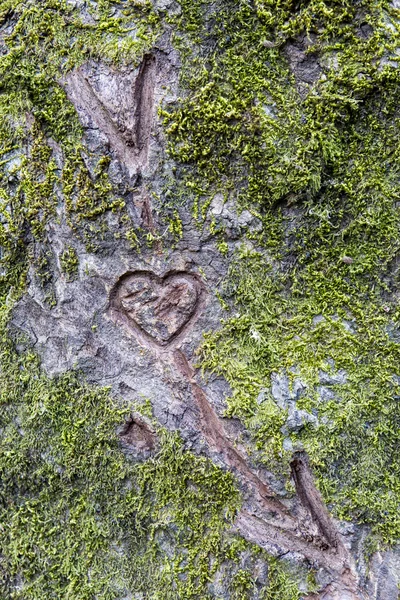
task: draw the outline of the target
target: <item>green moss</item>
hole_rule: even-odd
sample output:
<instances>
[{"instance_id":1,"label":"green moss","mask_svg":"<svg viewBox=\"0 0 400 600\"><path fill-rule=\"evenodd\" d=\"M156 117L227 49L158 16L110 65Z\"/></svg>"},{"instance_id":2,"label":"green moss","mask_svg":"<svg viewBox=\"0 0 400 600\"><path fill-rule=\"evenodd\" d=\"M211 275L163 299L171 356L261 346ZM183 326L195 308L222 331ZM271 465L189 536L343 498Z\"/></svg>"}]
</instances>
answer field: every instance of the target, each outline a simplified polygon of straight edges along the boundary
<instances>
[{"instance_id":1,"label":"green moss","mask_svg":"<svg viewBox=\"0 0 400 600\"><path fill-rule=\"evenodd\" d=\"M251 575L249 572L242 569L239 569L233 578L231 583L232 593L232 598L239 600L244 600L249 597L249 594L252 590L254 586Z\"/></svg>"},{"instance_id":2,"label":"green moss","mask_svg":"<svg viewBox=\"0 0 400 600\"><path fill-rule=\"evenodd\" d=\"M317 193L320 188L323 171L333 164L343 150L340 136L344 126L357 112L364 98L378 86L390 86L389 81L398 78L396 70L387 66L381 69L380 60L387 53L396 61L397 38L384 22L391 10L387 2L327 3L318 1L299 4L294 10L291 2L274 3L258 2L253 10L246 2L221 2L212 8L208 2L196 4L196 13L203 7L203 20L198 25L197 35L201 35L204 48L212 46L212 52L190 55L185 65L184 75L190 94L173 112L164 113L168 132L171 137L170 152L179 161L190 165L188 177L193 181L193 167L197 170L199 181L189 183L192 189L201 188L206 190L212 184L244 194L254 203L273 204L287 194ZM338 68L324 68L324 74L304 101L300 103L294 81L281 50L285 42L306 31L318 38L310 49L320 53L327 64L335 59ZM184 1L180 26L190 26L193 7ZM357 27L366 22L374 28L369 39L361 39Z\"/></svg>"},{"instance_id":3,"label":"green moss","mask_svg":"<svg viewBox=\"0 0 400 600\"><path fill-rule=\"evenodd\" d=\"M175 239L175 240L179 240L182 236L183 232L183 227L181 219L177 210L175 210L173 215L174 216L168 219L169 223L169 230Z\"/></svg>"},{"instance_id":4,"label":"green moss","mask_svg":"<svg viewBox=\"0 0 400 600\"><path fill-rule=\"evenodd\" d=\"M128 407L119 406L111 399L107 390L93 389L83 383L73 373L50 380L41 372L36 357L30 353L19 356L3 332L1 358L0 465L1 581L2 597L32 599L60 597L81 598L115 598L124 596L127 590L146 591L146 597L157 598L160 589L165 590L165 598L192 598L201 593L210 576L211 555L216 568L223 554L224 515L232 517L238 504L238 496L231 475L223 473L209 462L185 451L179 438L160 429L161 447L155 458L143 464L132 463L121 451L114 428L128 416ZM17 576L20 584L14 588Z\"/></svg>"},{"instance_id":5,"label":"green moss","mask_svg":"<svg viewBox=\"0 0 400 600\"><path fill-rule=\"evenodd\" d=\"M266 590L265 600L298 600L301 598L301 594L288 571L277 560L269 560L269 575L270 583Z\"/></svg>"},{"instance_id":6,"label":"green moss","mask_svg":"<svg viewBox=\"0 0 400 600\"><path fill-rule=\"evenodd\" d=\"M65 249L60 258L61 267L63 272L67 275L68 280L72 280L77 277L79 266L79 260L76 251L72 246L65 247Z\"/></svg>"},{"instance_id":7,"label":"green moss","mask_svg":"<svg viewBox=\"0 0 400 600\"><path fill-rule=\"evenodd\" d=\"M400 536L398 509L400 502L398 448L399 281L398 268L400 219L398 174L399 118L398 26L400 12L387 1L338 2L318 0L297 3L260 1L251 6L246 2L182 3L177 43L182 47L190 37L196 50L185 53L183 82L188 95L163 114L170 141L169 152L180 165L175 188L185 187L193 194L195 215L200 219L216 191L236 199L239 207L256 210L263 223L263 232L248 234L249 242L237 253L226 284L224 300L238 315L225 320L220 332L207 334L202 351L203 367L224 374L234 391L226 414L240 416L252 434L261 457L283 474L291 453L283 450L284 437L309 452L324 496L338 516L370 524L384 542L395 542ZM297 405L318 417L318 426L305 425L297 434L284 429L287 415L270 394L271 376L277 372L300 378L307 387ZM317 57L321 68L313 85L295 79L287 62L287 45L308 36L307 58ZM348 375L345 385L330 385L333 398L323 402L319 393L320 373L342 370ZM219 222L211 219L211 232L219 236Z\"/></svg>"},{"instance_id":8,"label":"green moss","mask_svg":"<svg viewBox=\"0 0 400 600\"><path fill-rule=\"evenodd\" d=\"M128 241L129 241L131 248L139 250L139 242L137 234L134 228L132 228L126 232L125 236Z\"/></svg>"},{"instance_id":9,"label":"green moss","mask_svg":"<svg viewBox=\"0 0 400 600\"><path fill-rule=\"evenodd\" d=\"M220 240L217 245L218 249L221 253L221 254L225 256L228 254L229 250L229 248L227 242L224 240Z\"/></svg>"}]
</instances>

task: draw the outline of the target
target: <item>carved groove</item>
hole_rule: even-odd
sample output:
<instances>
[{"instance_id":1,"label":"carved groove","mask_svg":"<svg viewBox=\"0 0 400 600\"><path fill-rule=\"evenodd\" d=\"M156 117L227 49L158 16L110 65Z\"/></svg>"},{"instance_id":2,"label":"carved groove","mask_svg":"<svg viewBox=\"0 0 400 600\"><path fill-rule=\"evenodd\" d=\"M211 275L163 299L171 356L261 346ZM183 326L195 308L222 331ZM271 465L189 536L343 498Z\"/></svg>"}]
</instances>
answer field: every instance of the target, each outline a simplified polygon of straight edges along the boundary
<instances>
[{"instance_id":1,"label":"carved groove","mask_svg":"<svg viewBox=\"0 0 400 600\"><path fill-rule=\"evenodd\" d=\"M327 541L330 546L336 549L340 544L337 532L331 520L320 493L315 486L305 453L297 453L291 463L291 470L297 493L303 505L308 510L323 536Z\"/></svg>"},{"instance_id":2,"label":"carved groove","mask_svg":"<svg viewBox=\"0 0 400 600\"><path fill-rule=\"evenodd\" d=\"M120 278L112 290L110 297L110 308L112 316L117 320L123 322L136 336L139 342L153 349L158 349L174 347L180 342L194 323L200 312L204 303L205 290L200 278L193 274L180 271L172 271L161 277L150 271L136 271L127 273Z\"/></svg>"},{"instance_id":3,"label":"carved groove","mask_svg":"<svg viewBox=\"0 0 400 600\"><path fill-rule=\"evenodd\" d=\"M316 534L285 506L264 481L250 468L246 451L242 452L229 438L223 424L207 396L196 380L196 371L178 346L196 319L203 306L205 290L200 279L195 275L184 272L172 271L161 277L149 271L126 272L118 281L111 292L110 307L114 318L121 321L134 332L139 342L151 349L189 386L199 414L198 428L211 450L218 453L228 469L233 469L245 483L257 505L257 512L261 509L262 517L246 510L240 510L234 525L246 539L279 554L293 552L301 553L312 564L325 568L333 574L334 583L323 590L315 598L330 600L358 600L363 597L359 589L351 556L343 544L332 520L314 483L305 453L297 453L292 460L291 467L298 497L303 507L317 525L320 535ZM150 324L146 321L150 316Z\"/></svg>"},{"instance_id":4,"label":"carved groove","mask_svg":"<svg viewBox=\"0 0 400 600\"><path fill-rule=\"evenodd\" d=\"M138 75L135 82L134 95L135 104L134 143L137 150L143 159L147 157L152 124L156 67L156 58L152 55L146 55L141 64Z\"/></svg>"},{"instance_id":5,"label":"carved groove","mask_svg":"<svg viewBox=\"0 0 400 600\"><path fill-rule=\"evenodd\" d=\"M124 446L133 451L136 455L145 457L155 449L156 443L156 436L147 423L146 423L140 418L136 416L131 416L121 429L119 433L120 438Z\"/></svg>"},{"instance_id":6,"label":"carved groove","mask_svg":"<svg viewBox=\"0 0 400 600\"><path fill-rule=\"evenodd\" d=\"M68 97L78 110L78 113L83 111L93 122L99 130L103 132L107 139L111 150L125 167L131 177L139 175L141 171L147 164L150 139L153 121L154 95L157 65L155 56L148 54L144 58L139 68L132 92L132 96L124 99L117 119L112 115L91 83L83 67L68 74L63 81ZM123 111L133 108L133 116L132 123Z\"/></svg>"},{"instance_id":7,"label":"carved groove","mask_svg":"<svg viewBox=\"0 0 400 600\"><path fill-rule=\"evenodd\" d=\"M288 529L295 529L295 524L293 519L289 514L287 508L275 497L273 493L263 481L254 473L249 468L244 458L227 437L221 421L209 402L205 393L197 383L195 379L195 372L184 355L179 349L174 352L174 360L178 369L188 380L200 411L201 419L201 431L211 447L223 456L228 466L238 471L257 491L262 501L264 508L274 514L282 521Z\"/></svg>"}]
</instances>

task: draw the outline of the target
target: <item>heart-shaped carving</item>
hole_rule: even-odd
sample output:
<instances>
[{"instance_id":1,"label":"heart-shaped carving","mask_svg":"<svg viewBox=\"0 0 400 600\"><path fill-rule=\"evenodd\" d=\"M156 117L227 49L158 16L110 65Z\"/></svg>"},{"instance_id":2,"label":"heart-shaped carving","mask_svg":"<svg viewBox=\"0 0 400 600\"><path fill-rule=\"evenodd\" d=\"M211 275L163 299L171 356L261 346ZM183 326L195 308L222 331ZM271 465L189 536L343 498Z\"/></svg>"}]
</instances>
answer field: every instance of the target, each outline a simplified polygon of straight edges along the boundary
<instances>
[{"instance_id":1,"label":"heart-shaped carving","mask_svg":"<svg viewBox=\"0 0 400 600\"><path fill-rule=\"evenodd\" d=\"M124 320L139 336L160 346L166 346L184 332L197 313L203 290L199 279L193 275L181 272L172 272L161 278L149 271L138 271L125 274L119 281L112 294L112 306Z\"/></svg>"}]
</instances>

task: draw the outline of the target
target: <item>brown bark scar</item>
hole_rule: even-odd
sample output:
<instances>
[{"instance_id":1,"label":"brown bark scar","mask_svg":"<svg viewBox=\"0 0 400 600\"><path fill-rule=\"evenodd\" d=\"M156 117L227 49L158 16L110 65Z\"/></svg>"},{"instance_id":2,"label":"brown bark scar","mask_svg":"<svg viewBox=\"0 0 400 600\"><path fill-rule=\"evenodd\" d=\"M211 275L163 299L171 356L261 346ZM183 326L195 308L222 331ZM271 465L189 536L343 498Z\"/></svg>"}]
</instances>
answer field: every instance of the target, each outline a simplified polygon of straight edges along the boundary
<instances>
[{"instance_id":1,"label":"brown bark scar","mask_svg":"<svg viewBox=\"0 0 400 600\"><path fill-rule=\"evenodd\" d=\"M147 164L150 140L153 121L154 95L157 63L154 55L149 54L144 57L134 84L131 101L134 107L134 114L133 123L129 123L122 114L115 120L93 87L82 67L70 72L62 81L68 97L78 110L80 109L90 117L98 129L104 133L107 138L110 148L127 170L130 177L138 176Z\"/></svg>"},{"instance_id":2,"label":"brown bark scar","mask_svg":"<svg viewBox=\"0 0 400 600\"><path fill-rule=\"evenodd\" d=\"M244 538L264 548L281 553L295 552L300 554L313 565L322 567L332 574L333 583L314 597L323 600L360 600L364 597L358 586L356 571L351 555L344 545L320 494L315 485L307 457L305 453L296 453L291 463L291 470L298 498L317 526L320 536L305 529L298 517L294 515L250 466L245 452L236 447L225 430L223 422L216 412L196 378L197 372L181 349L182 342L187 332L170 340L162 347L141 332L135 330L138 341L149 349L189 386L199 415L199 429L211 450L219 454L228 469L232 469L249 487L263 513L261 517L245 510L239 512L234 525ZM194 317L197 319L205 303L203 284L196 278L201 301L194 310ZM174 306L180 293L177 286L169 303ZM167 274L163 278L153 275L160 284L172 275ZM111 306L118 291L118 283L111 295ZM119 310L114 315L119 321L121 316ZM133 275L129 273L123 276L120 281ZM184 277L195 277L186 273ZM166 308L168 318L169 304Z\"/></svg>"},{"instance_id":3,"label":"brown bark scar","mask_svg":"<svg viewBox=\"0 0 400 600\"><path fill-rule=\"evenodd\" d=\"M329 546L338 550L343 550L339 535L333 523L320 493L317 489L309 466L308 459L305 453L297 453L294 457L291 463L291 471L297 493L304 507L309 511L321 534L326 540Z\"/></svg>"}]
</instances>

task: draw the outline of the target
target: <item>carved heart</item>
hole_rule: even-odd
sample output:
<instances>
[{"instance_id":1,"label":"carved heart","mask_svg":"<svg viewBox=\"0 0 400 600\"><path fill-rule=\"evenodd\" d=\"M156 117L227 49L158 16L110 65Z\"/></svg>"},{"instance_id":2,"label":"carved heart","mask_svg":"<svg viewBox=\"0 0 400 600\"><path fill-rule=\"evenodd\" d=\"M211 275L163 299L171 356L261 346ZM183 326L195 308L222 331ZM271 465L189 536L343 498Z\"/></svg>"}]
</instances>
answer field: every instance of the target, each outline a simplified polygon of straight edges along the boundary
<instances>
[{"instance_id":1,"label":"carved heart","mask_svg":"<svg viewBox=\"0 0 400 600\"><path fill-rule=\"evenodd\" d=\"M140 271L129 273L121 279L114 293L114 305L136 332L140 332L161 346L166 346L183 331L195 314L200 299L201 291L198 280L192 275L184 273L173 273L161 278L153 273L145 271Z\"/></svg>"}]
</instances>

